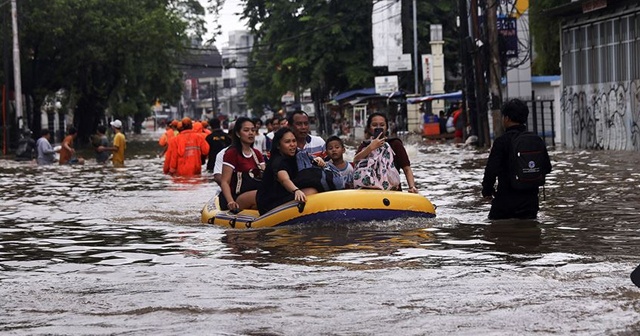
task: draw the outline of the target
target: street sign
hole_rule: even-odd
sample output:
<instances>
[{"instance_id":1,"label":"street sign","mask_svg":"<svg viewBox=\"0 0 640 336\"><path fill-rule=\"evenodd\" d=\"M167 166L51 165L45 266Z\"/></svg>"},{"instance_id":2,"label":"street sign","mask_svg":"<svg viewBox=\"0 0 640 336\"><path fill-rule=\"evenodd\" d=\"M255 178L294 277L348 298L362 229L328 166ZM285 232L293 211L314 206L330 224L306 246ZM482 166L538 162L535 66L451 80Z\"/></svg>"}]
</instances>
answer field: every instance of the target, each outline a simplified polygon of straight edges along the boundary
<instances>
[{"instance_id":1,"label":"street sign","mask_svg":"<svg viewBox=\"0 0 640 336\"><path fill-rule=\"evenodd\" d=\"M411 54L402 54L400 55L389 56L388 64L388 71L391 72L412 71L412 63Z\"/></svg>"},{"instance_id":2,"label":"street sign","mask_svg":"<svg viewBox=\"0 0 640 336\"><path fill-rule=\"evenodd\" d=\"M375 77L375 90L377 94L384 95L392 93L398 90L398 75L393 75L391 76L379 76Z\"/></svg>"}]
</instances>

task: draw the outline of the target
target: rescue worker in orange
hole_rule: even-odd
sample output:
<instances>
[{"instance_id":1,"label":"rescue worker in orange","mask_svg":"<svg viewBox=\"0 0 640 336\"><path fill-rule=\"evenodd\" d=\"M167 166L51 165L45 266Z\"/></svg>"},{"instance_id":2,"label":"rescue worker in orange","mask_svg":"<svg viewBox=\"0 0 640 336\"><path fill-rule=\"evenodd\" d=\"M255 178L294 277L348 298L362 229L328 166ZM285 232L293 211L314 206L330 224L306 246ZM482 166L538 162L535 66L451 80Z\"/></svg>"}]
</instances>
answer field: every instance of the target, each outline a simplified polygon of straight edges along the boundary
<instances>
[{"instance_id":1,"label":"rescue worker in orange","mask_svg":"<svg viewBox=\"0 0 640 336\"><path fill-rule=\"evenodd\" d=\"M176 136L178 134L177 129L178 122L177 120L173 120L170 124L167 124L165 133L161 136L158 142L161 147L163 147L163 155L167 152L169 140Z\"/></svg>"},{"instance_id":2,"label":"rescue worker in orange","mask_svg":"<svg viewBox=\"0 0 640 336\"><path fill-rule=\"evenodd\" d=\"M175 152L176 144L177 134L171 138L167 142L165 157L165 158L163 166L163 172L164 174L168 174L170 173L172 153ZM176 122L175 131L179 133L183 130L182 126L182 122Z\"/></svg>"},{"instance_id":3,"label":"rescue worker in orange","mask_svg":"<svg viewBox=\"0 0 640 336\"><path fill-rule=\"evenodd\" d=\"M209 151L209 145L201 135L194 132L190 118L186 117L182 119L182 125L183 131L177 136L173 142L175 143L174 147L171 151L171 157L169 174L181 176L193 176L201 174L202 166L202 155L206 156Z\"/></svg>"},{"instance_id":4,"label":"rescue worker in orange","mask_svg":"<svg viewBox=\"0 0 640 336\"><path fill-rule=\"evenodd\" d=\"M203 127L203 132L205 133L205 137L212 133L212 132L209 128L209 124L207 120L202 120L201 123Z\"/></svg>"}]
</instances>

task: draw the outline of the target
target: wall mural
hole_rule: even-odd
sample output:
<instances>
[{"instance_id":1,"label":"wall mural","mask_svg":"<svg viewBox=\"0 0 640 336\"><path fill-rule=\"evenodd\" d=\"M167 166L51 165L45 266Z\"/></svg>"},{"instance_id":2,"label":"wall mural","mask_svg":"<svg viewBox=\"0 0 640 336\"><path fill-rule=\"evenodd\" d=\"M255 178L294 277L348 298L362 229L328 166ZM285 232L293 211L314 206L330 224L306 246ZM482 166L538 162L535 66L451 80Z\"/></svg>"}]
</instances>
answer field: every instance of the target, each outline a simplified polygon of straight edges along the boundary
<instances>
[{"instance_id":1,"label":"wall mural","mask_svg":"<svg viewBox=\"0 0 640 336\"><path fill-rule=\"evenodd\" d=\"M578 148L616 150L640 150L640 81L636 80L624 84L618 83L570 86L564 87L561 103L566 127L565 139L566 145Z\"/></svg>"}]
</instances>

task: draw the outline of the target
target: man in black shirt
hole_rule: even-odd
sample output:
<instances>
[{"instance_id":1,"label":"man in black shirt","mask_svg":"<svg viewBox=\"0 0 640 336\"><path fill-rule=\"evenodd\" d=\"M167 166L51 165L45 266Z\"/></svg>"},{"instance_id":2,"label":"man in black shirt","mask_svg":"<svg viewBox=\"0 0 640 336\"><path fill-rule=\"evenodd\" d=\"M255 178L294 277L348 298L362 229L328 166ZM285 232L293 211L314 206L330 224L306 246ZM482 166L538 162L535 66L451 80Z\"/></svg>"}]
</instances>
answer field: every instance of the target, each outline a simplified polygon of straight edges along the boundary
<instances>
[{"instance_id":1,"label":"man in black shirt","mask_svg":"<svg viewBox=\"0 0 640 336\"><path fill-rule=\"evenodd\" d=\"M216 155L223 149L231 145L232 139L230 135L224 132L221 128L221 121L217 118L212 118L209 122L211 129L211 134L207 135L205 139L208 144L209 144L210 148L208 155L206 170L210 173L212 173L214 169L216 159Z\"/></svg>"},{"instance_id":2,"label":"man in black shirt","mask_svg":"<svg viewBox=\"0 0 640 336\"><path fill-rule=\"evenodd\" d=\"M502 119L505 130L504 134L495 139L489 156L482 183L482 196L488 199L492 199L492 204L488 219L507 219L511 218L526 219L536 219L539 208L538 186L525 190L513 188L510 181L509 170L513 140L519 135L527 130L526 124L529 112L527 105L519 99L513 99L505 104L502 109ZM551 165L545 148L543 153L547 158L541 169L544 174L548 174L551 170ZM494 186L497 178L498 182L497 192Z\"/></svg>"}]
</instances>

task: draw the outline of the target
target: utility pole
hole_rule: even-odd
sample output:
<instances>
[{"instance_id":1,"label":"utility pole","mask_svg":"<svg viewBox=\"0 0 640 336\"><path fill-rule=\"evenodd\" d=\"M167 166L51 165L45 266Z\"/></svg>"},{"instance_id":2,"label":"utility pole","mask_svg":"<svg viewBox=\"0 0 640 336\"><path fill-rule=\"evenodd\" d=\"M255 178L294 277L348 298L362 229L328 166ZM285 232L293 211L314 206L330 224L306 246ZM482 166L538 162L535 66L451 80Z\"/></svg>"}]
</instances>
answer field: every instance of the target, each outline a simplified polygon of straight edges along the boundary
<instances>
[{"instance_id":1,"label":"utility pole","mask_svg":"<svg viewBox=\"0 0 640 336\"><path fill-rule=\"evenodd\" d=\"M419 88L418 65L418 48L417 25L417 9L416 0L412 0L413 12L413 47L414 55L413 59L414 81L414 93L419 95Z\"/></svg>"},{"instance_id":2,"label":"utility pole","mask_svg":"<svg viewBox=\"0 0 640 336\"><path fill-rule=\"evenodd\" d=\"M16 0L11 0L12 16L13 47L14 80L15 92L16 117L18 121L18 128L21 129L25 126L23 118L22 100L21 79L21 74L20 55L18 34L17 7Z\"/></svg>"},{"instance_id":3,"label":"utility pole","mask_svg":"<svg viewBox=\"0 0 640 336\"><path fill-rule=\"evenodd\" d=\"M486 70L484 52L484 42L482 42L482 28L481 30L478 14L478 8L480 7L484 9L487 7L482 4L478 4L478 0L471 0L471 5L470 3L472 26L474 44L473 45L475 57L475 70L477 89L477 113L478 135L479 145L482 147L491 146L488 124L487 92L485 77Z\"/></svg>"},{"instance_id":4,"label":"utility pole","mask_svg":"<svg viewBox=\"0 0 640 336\"><path fill-rule=\"evenodd\" d=\"M490 53L490 61L489 76L491 103L491 109L493 124L494 139L496 138L504 133L501 115L502 92L500 86L500 81L502 74L500 60L500 53L498 40L497 19L497 11L499 4L497 0L488 0L487 22Z\"/></svg>"},{"instance_id":5,"label":"utility pole","mask_svg":"<svg viewBox=\"0 0 640 336\"><path fill-rule=\"evenodd\" d=\"M471 135L478 135L477 112L477 104L475 88L475 75L473 69L473 65L471 57L471 50L473 47L473 41L470 37L467 0L459 0L459 17L460 47L460 54L463 65L463 78L465 86L462 102L463 106L461 106L463 114L471 126Z\"/></svg>"}]
</instances>

